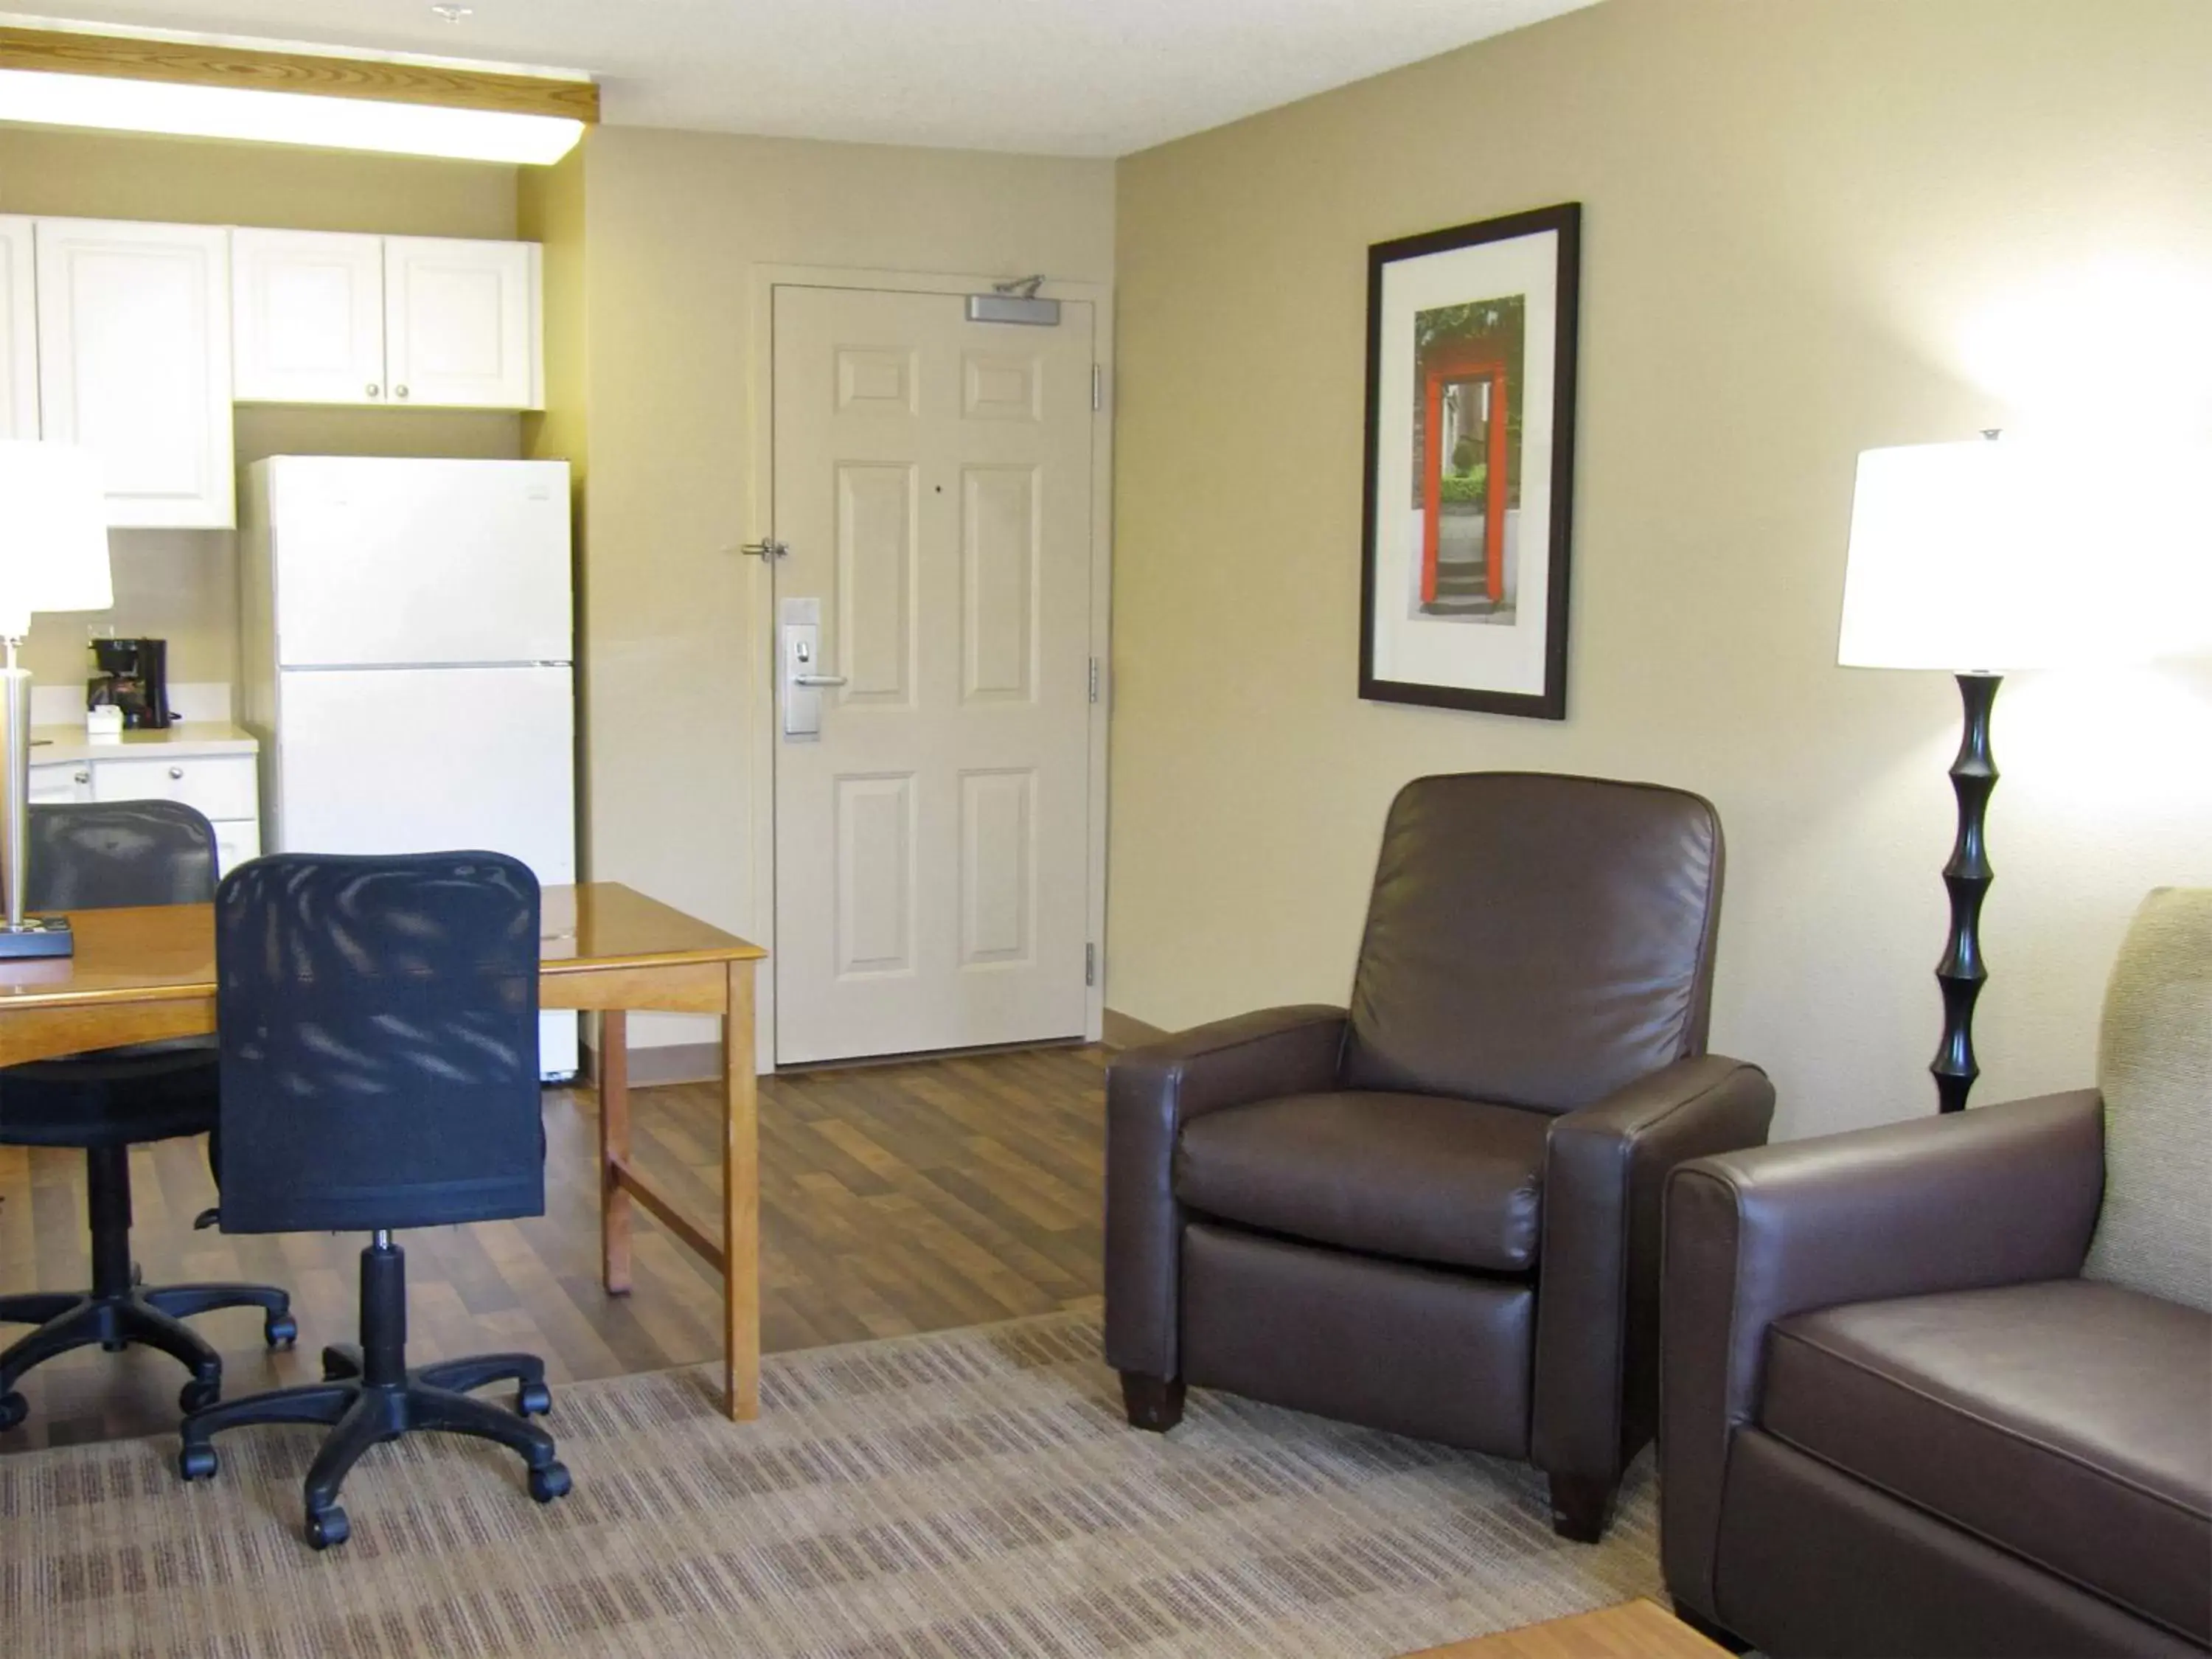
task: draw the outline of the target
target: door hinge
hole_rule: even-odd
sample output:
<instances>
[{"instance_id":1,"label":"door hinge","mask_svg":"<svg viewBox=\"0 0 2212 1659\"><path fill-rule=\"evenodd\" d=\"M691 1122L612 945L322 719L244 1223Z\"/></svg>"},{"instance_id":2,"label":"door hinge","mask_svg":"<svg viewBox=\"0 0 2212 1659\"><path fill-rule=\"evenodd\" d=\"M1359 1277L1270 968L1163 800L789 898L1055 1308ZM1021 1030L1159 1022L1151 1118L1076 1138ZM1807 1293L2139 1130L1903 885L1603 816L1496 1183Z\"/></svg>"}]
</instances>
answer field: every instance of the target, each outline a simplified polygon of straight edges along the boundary
<instances>
[{"instance_id":1,"label":"door hinge","mask_svg":"<svg viewBox=\"0 0 2212 1659\"><path fill-rule=\"evenodd\" d=\"M1097 983L1097 946L1093 944L1085 944L1085 987L1094 987Z\"/></svg>"},{"instance_id":2,"label":"door hinge","mask_svg":"<svg viewBox=\"0 0 2212 1659\"><path fill-rule=\"evenodd\" d=\"M1101 659L1094 656L1089 659L1088 670L1088 701L1094 704L1100 701L1102 677Z\"/></svg>"},{"instance_id":3,"label":"door hinge","mask_svg":"<svg viewBox=\"0 0 2212 1659\"><path fill-rule=\"evenodd\" d=\"M1102 365L1094 362L1091 372L1091 407L1094 412L1102 410L1103 400L1103 373Z\"/></svg>"}]
</instances>

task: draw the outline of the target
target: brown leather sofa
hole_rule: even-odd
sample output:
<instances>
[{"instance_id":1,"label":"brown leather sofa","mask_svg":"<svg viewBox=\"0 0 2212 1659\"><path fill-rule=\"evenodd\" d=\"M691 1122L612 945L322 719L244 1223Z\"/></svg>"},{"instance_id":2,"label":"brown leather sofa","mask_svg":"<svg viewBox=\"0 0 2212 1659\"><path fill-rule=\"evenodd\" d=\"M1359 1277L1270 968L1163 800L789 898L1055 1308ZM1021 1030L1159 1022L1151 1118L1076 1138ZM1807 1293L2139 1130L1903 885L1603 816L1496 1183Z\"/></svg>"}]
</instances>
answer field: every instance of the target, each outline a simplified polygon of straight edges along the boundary
<instances>
[{"instance_id":1,"label":"brown leather sofa","mask_svg":"<svg viewBox=\"0 0 2212 1659\"><path fill-rule=\"evenodd\" d=\"M1700 1160L1677 1169L1668 1185L1661 1471L1664 1572L1679 1610L1776 1656L2199 1656L2212 1648L2212 1316L2179 1303L2080 1276L2106 1194L2106 1137L2100 1093L2086 1090Z\"/></svg>"},{"instance_id":2,"label":"brown leather sofa","mask_svg":"<svg viewBox=\"0 0 2212 1659\"><path fill-rule=\"evenodd\" d=\"M1288 1006L1210 1024L1119 1055L1109 1071L1105 1343L1134 1425L1171 1429L1192 1382L1534 1463L1549 1474L1555 1527L1571 1538L1600 1536L1625 1468L1651 1435L1656 1413L1659 1206L1664 1176L1682 1159L1764 1140L1774 1094L1757 1067L1705 1053L1723 860L1720 823L1703 799L1657 787L1543 775L1478 774L1419 779L1401 792L1389 814L1349 1009Z\"/></svg>"}]
</instances>

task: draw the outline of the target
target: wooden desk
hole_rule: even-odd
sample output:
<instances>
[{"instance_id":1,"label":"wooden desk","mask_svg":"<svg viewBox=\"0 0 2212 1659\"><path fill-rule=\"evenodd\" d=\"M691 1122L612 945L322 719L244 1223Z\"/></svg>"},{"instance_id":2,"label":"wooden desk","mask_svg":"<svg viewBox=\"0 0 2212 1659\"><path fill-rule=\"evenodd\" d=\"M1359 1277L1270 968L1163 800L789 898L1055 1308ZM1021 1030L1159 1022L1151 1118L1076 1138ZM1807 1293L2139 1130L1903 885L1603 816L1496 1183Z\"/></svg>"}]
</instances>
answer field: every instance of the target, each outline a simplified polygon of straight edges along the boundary
<instances>
[{"instance_id":1,"label":"wooden desk","mask_svg":"<svg viewBox=\"0 0 2212 1659\"><path fill-rule=\"evenodd\" d=\"M737 1420L758 1413L758 1198L753 969L763 950L617 884L599 883L543 890L540 998L544 1008L599 1011L602 1016L599 1071L603 1283L611 1294L629 1291L632 1201L641 1204L724 1274L727 1415ZM74 957L0 963L0 1066L128 1042L211 1033L216 1024L212 907L181 905L72 913L77 949ZM722 1242L650 1188L630 1164L625 1016L632 1009L720 1015L725 1019Z\"/></svg>"},{"instance_id":2,"label":"wooden desk","mask_svg":"<svg viewBox=\"0 0 2212 1659\"><path fill-rule=\"evenodd\" d=\"M1640 1600L1593 1612L1425 1650L1401 1659L1721 1659L1725 1651L1649 1600Z\"/></svg>"}]
</instances>

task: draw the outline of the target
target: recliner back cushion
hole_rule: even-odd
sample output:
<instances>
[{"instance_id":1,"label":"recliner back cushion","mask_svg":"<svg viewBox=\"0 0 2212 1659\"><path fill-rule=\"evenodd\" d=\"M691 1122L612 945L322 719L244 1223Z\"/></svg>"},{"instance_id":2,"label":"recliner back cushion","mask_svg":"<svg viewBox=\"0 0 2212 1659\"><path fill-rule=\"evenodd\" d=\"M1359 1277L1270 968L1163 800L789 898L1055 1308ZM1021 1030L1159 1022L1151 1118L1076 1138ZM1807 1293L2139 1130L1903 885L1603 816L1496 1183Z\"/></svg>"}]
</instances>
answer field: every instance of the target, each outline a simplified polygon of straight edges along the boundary
<instances>
[{"instance_id":1,"label":"recliner back cushion","mask_svg":"<svg viewBox=\"0 0 2212 1659\"><path fill-rule=\"evenodd\" d=\"M2100 1044L2099 1079L2105 1109L2106 1188L2083 1275L2212 1312L2212 890L2161 888L2144 899L2123 943L2107 988Z\"/></svg>"},{"instance_id":2,"label":"recliner back cushion","mask_svg":"<svg viewBox=\"0 0 2212 1659\"><path fill-rule=\"evenodd\" d=\"M1555 1112L1571 1110L1705 1048L1723 861L1722 833L1715 810L1699 796L1657 787L1551 775L1490 773L1419 778L1401 790L1389 814L1352 994L1344 1079L1346 1088L1446 1094Z\"/></svg>"}]
</instances>

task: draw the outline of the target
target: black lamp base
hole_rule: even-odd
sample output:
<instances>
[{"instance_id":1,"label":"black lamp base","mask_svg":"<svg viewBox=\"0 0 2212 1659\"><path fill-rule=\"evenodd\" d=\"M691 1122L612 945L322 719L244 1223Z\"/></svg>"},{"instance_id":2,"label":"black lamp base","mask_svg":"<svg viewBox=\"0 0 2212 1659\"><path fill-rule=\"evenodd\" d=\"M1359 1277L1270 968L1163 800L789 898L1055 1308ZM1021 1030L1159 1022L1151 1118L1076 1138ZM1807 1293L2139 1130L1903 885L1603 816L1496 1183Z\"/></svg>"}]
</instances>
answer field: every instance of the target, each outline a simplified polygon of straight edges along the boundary
<instances>
[{"instance_id":1,"label":"black lamp base","mask_svg":"<svg viewBox=\"0 0 2212 1659\"><path fill-rule=\"evenodd\" d=\"M74 934L66 916L39 917L27 917L19 929L0 924L0 960L13 959L64 957L74 954Z\"/></svg>"},{"instance_id":2,"label":"black lamp base","mask_svg":"<svg viewBox=\"0 0 2212 1659\"><path fill-rule=\"evenodd\" d=\"M1929 1068L1937 1085L1940 1113L1961 1111L1979 1071L1972 1041L1972 1015L1986 976L1978 939L1980 910L1994 875L1987 856L1985 833L1987 807L1998 776L1990 746L1990 713L2001 678L1994 674L1963 673L1957 676L1965 716L1961 744L1949 774L1957 801L1958 823L1954 849L1942 873L1950 903L1950 928L1946 950L1936 970L1944 1010L1943 1032L1937 1054Z\"/></svg>"}]
</instances>

